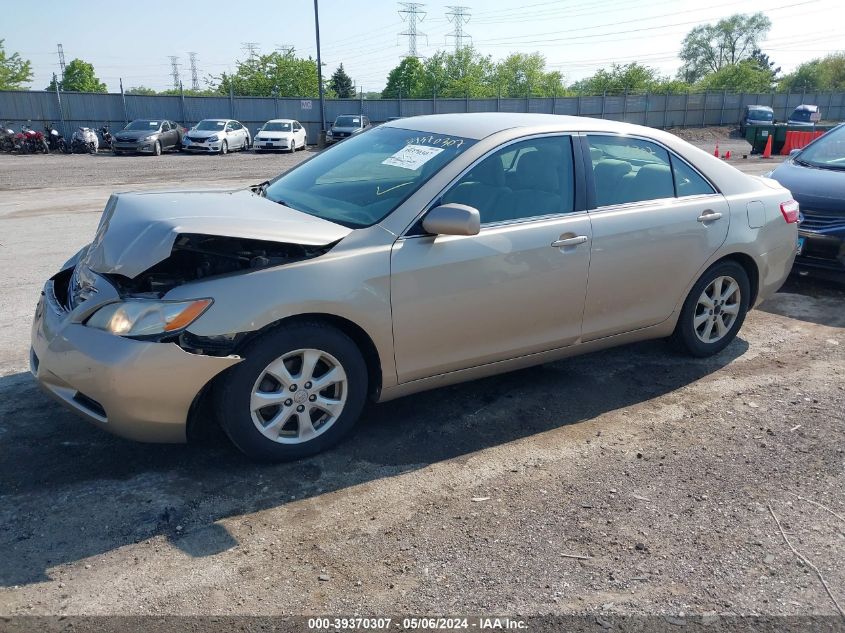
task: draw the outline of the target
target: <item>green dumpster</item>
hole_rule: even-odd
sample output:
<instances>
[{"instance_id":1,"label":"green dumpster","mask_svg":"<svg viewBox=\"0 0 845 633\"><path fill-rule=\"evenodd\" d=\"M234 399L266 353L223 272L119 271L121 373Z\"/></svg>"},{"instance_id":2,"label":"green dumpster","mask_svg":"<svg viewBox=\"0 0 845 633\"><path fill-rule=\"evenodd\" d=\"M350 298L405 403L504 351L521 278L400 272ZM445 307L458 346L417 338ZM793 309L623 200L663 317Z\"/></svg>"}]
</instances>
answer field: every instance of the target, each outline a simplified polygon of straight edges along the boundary
<instances>
[{"instance_id":1,"label":"green dumpster","mask_svg":"<svg viewBox=\"0 0 845 633\"><path fill-rule=\"evenodd\" d=\"M819 124L812 126L805 126L778 124L769 124L767 125L756 125L747 127L745 133L745 138L752 145L751 154L761 154L764 150L770 135L772 136L772 154L778 154L783 147L786 140L786 132L791 131L807 132L814 131L820 131L825 132L836 126L836 124Z\"/></svg>"}]
</instances>

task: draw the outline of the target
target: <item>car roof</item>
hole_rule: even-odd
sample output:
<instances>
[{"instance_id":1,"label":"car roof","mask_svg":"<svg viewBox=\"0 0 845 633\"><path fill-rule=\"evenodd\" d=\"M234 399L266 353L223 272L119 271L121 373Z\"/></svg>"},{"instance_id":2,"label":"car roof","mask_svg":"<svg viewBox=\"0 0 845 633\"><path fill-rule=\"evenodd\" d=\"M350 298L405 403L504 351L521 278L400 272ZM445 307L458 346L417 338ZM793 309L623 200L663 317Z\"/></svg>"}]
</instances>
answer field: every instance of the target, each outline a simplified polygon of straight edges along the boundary
<instances>
[{"instance_id":1,"label":"car roof","mask_svg":"<svg viewBox=\"0 0 845 633\"><path fill-rule=\"evenodd\" d=\"M752 110L754 110L773 111L771 107L770 106L760 105L747 105L746 108Z\"/></svg>"},{"instance_id":2,"label":"car roof","mask_svg":"<svg viewBox=\"0 0 845 633\"><path fill-rule=\"evenodd\" d=\"M232 121L235 119L219 118L206 118L202 120L205 121L222 121L229 122L227 121Z\"/></svg>"},{"instance_id":3,"label":"car roof","mask_svg":"<svg viewBox=\"0 0 845 633\"><path fill-rule=\"evenodd\" d=\"M272 123L270 122L277 123L292 123L297 121L293 119L285 119L281 118L279 119L272 119L267 121L267 123Z\"/></svg>"},{"instance_id":4,"label":"car roof","mask_svg":"<svg viewBox=\"0 0 845 633\"><path fill-rule=\"evenodd\" d=\"M802 104L795 107L794 111L805 110L813 112L817 111L819 107L818 105Z\"/></svg>"},{"instance_id":5,"label":"car roof","mask_svg":"<svg viewBox=\"0 0 845 633\"><path fill-rule=\"evenodd\" d=\"M425 115L384 123L382 127L393 127L410 129L424 132L480 139L505 130L519 129L526 132L535 127L538 131L547 131L551 128L557 128L562 131L583 132L646 133L650 136L656 136L656 129L616 121L575 116L532 113L487 113L465 113Z\"/></svg>"}]
</instances>

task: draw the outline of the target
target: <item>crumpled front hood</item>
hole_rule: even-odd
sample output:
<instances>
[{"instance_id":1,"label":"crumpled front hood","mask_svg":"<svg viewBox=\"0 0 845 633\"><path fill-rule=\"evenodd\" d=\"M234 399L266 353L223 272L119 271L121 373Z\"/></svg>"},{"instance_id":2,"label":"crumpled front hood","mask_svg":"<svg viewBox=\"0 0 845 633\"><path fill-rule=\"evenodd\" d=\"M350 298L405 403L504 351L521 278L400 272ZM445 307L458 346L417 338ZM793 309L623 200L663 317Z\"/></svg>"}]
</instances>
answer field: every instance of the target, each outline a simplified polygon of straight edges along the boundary
<instances>
[{"instance_id":1,"label":"crumpled front hood","mask_svg":"<svg viewBox=\"0 0 845 633\"><path fill-rule=\"evenodd\" d=\"M181 234L197 234L261 240L312 246L326 245L346 237L352 229L297 211L259 196L248 190L231 190L125 193L112 195L103 213L94 239L80 260L81 265L97 273L112 273L132 278L170 256L176 237Z\"/></svg>"}]
</instances>

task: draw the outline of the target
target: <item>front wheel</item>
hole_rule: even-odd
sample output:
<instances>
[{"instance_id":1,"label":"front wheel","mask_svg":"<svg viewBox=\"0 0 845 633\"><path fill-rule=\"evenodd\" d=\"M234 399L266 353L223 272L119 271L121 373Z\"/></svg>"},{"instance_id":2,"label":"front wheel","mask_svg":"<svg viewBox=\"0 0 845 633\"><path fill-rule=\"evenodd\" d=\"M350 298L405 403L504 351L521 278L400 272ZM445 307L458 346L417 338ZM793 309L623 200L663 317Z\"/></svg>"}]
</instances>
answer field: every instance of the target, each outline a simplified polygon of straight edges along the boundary
<instances>
[{"instance_id":1,"label":"front wheel","mask_svg":"<svg viewBox=\"0 0 845 633\"><path fill-rule=\"evenodd\" d=\"M293 460L316 454L335 444L350 430L357 420L365 402L367 390L367 369L361 353L353 341L339 330L319 322L302 322L280 327L253 341L242 353L245 360L232 368L222 378L222 388L215 390L216 405L225 432L239 449L254 459L277 461Z\"/></svg>"},{"instance_id":2,"label":"front wheel","mask_svg":"<svg viewBox=\"0 0 845 633\"><path fill-rule=\"evenodd\" d=\"M675 330L671 338L673 346L694 356L701 357L711 356L723 350L735 337L743 322L749 307L750 295L750 282L745 269L735 261L726 261L710 267L694 285L685 301Z\"/></svg>"},{"instance_id":3,"label":"front wheel","mask_svg":"<svg viewBox=\"0 0 845 633\"><path fill-rule=\"evenodd\" d=\"M155 156L161 156L162 151L162 147L160 142L159 141L155 141L153 152Z\"/></svg>"},{"instance_id":4,"label":"front wheel","mask_svg":"<svg viewBox=\"0 0 845 633\"><path fill-rule=\"evenodd\" d=\"M224 155L228 154L228 145L227 141L224 140L221 145L220 154L220 155Z\"/></svg>"}]
</instances>

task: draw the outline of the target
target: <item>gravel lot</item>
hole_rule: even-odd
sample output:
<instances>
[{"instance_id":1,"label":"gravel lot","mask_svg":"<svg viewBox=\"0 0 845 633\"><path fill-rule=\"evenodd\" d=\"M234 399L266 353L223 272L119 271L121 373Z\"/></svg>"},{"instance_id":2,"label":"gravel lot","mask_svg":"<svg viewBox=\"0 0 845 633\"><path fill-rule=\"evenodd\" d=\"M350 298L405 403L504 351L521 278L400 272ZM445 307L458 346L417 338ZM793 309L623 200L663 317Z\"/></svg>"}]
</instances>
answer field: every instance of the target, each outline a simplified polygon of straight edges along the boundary
<instances>
[{"instance_id":1,"label":"gravel lot","mask_svg":"<svg viewBox=\"0 0 845 633\"><path fill-rule=\"evenodd\" d=\"M835 614L835 607L816 575L787 548L771 512L778 517L792 544L820 570L838 601L845 604L845 419L845 292L840 285L792 278L780 294L750 315L737 340L714 359L696 360L672 354L661 341L639 344L371 406L353 436L337 450L303 462L271 466L248 463L219 436L200 446L139 445L101 433L40 394L26 368L31 315L43 280L92 236L100 212L111 190L176 186L244 186L273 176L306 156L245 154L225 157L0 156L0 262L6 282L0 313L0 614L389 614L492 613ZM773 164L751 158L734 164L759 174Z\"/></svg>"}]
</instances>

